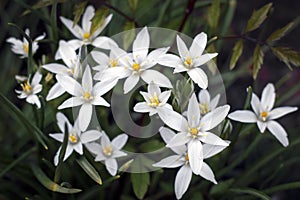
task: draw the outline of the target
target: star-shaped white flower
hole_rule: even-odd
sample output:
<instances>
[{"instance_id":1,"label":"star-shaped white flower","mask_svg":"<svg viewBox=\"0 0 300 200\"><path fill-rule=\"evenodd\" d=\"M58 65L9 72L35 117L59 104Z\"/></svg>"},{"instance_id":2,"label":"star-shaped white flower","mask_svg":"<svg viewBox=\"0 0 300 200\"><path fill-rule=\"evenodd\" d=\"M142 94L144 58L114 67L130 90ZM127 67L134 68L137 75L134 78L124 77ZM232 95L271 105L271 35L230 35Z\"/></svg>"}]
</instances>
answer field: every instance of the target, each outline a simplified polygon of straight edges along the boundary
<instances>
[{"instance_id":1,"label":"star-shaped white flower","mask_svg":"<svg viewBox=\"0 0 300 200\"><path fill-rule=\"evenodd\" d=\"M61 133L53 133L49 134L51 137L58 141L62 143L64 138L64 134L68 134L68 143L66 149L65 155L63 161L64 161L71 155L74 150L79 154L82 155L83 153L83 144L87 144L94 141L99 139L101 137L102 133L97 130L89 130L85 132L81 132L78 126L78 118L75 122L73 127L67 118L63 113L59 112L56 114L57 124L58 126L61 131ZM60 147L57 152L54 158L54 162L55 166L57 166L61 149L61 147ZM67 130L65 130L65 127L67 127Z\"/></svg>"},{"instance_id":2,"label":"star-shaped white flower","mask_svg":"<svg viewBox=\"0 0 300 200\"><path fill-rule=\"evenodd\" d=\"M61 16L60 18L62 22L70 31L77 39L74 39L67 42L71 44L75 50L79 48L83 45L91 44L92 45L96 47L107 49L112 45L117 47L117 45L113 40L108 37L102 36L98 36L108 24L111 20L112 18L112 14L106 17L106 18L103 23L98 29L93 32L91 32L91 27L92 23L91 21L93 18L95 14L95 10L93 6L87 6L82 18L82 27L76 24L75 23L75 26L73 21ZM57 55L54 57L59 58L60 56L61 55Z\"/></svg>"},{"instance_id":3,"label":"star-shaped white flower","mask_svg":"<svg viewBox=\"0 0 300 200\"><path fill-rule=\"evenodd\" d=\"M245 123L256 123L261 133L265 132L266 128L275 136L284 147L288 146L289 143L285 129L277 122L273 120L280 118L285 115L295 111L299 108L295 107L279 107L273 109L275 101L276 94L274 85L269 82L263 90L262 95L260 101L256 94L252 93L251 106L254 112L247 110L239 110L229 114L228 117L233 120Z\"/></svg>"},{"instance_id":4,"label":"star-shaped white flower","mask_svg":"<svg viewBox=\"0 0 300 200\"><path fill-rule=\"evenodd\" d=\"M98 105L110 107L109 103L103 98L101 96L110 90L116 84L112 81L108 82L99 82L93 85L93 81L91 71L89 66L86 66L82 79L82 84L78 83L75 79L69 76L59 74L55 75L58 82L64 89L67 92L73 96L62 103L57 109L62 109L72 107L81 106L79 113L79 126L80 130L85 131L87 128L91 120L93 109L93 105Z\"/></svg>"},{"instance_id":5,"label":"star-shaped white flower","mask_svg":"<svg viewBox=\"0 0 300 200\"><path fill-rule=\"evenodd\" d=\"M27 38L23 38L23 41L20 40L13 37L11 37L6 40L7 42L13 44L11 45L12 51L16 54L22 55L20 57L20 58L24 58L28 57L29 45L27 40L25 39ZM43 35L39 36L35 39L33 40L32 45L32 55L34 55L37 50L39 46L38 45L38 41L39 41L45 38L45 32ZM30 32L29 29L26 29L25 31L26 35L30 36Z\"/></svg>"},{"instance_id":6,"label":"star-shaped white flower","mask_svg":"<svg viewBox=\"0 0 300 200\"><path fill-rule=\"evenodd\" d=\"M183 146L171 147L171 150L176 154L167 157L158 162L152 165L155 167L170 168L174 168L181 167L177 173L174 186L175 190L176 198L181 199L184 194L187 190L191 181L193 172L192 168L190 166L190 162L189 157L187 151L186 145L181 145ZM217 154L227 147L225 146L219 146L204 144L203 147L203 159L209 158ZM214 174L212 170L209 165L203 162L199 175L204 178L216 184L217 184ZM162 127L160 130L160 133L164 141L168 144L176 134L174 132L167 128ZM229 141L225 141L228 143L229 145Z\"/></svg>"},{"instance_id":7,"label":"star-shaped white flower","mask_svg":"<svg viewBox=\"0 0 300 200\"><path fill-rule=\"evenodd\" d=\"M148 86L148 93L144 92L140 92L143 97L144 97L145 101L146 102L141 102L136 104L133 109L134 109L135 112L147 113L148 111L150 116L151 116L159 112L159 108L164 107L173 110L172 106L169 104L167 102L171 94L171 90L162 92L161 91L159 87L159 86L153 83L150 83Z\"/></svg>"},{"instance_id":8,"label":"star-shaped white flower","mask_svg":"<svg viewBox=\"0 0 300 200\"><path fill-rule=\"evenodd\" d=\"M77 80L82 77L82 67L79 55L76 55L76 53L72 47L70 47L70 45L64 41L60 41L60 47L59 49L61 57L65 65L57 63L53 63L42 65L41 67L55 74L59 74L71 76L73 78ZM58 82L56 82L49 91L48 96L47 94L46 100L49 101L58 97L62 95L65 91L63 87L62 88Z\"/></svg>"},{"instance_id":9,"label":"star-shaped white flower","mask_svg":"<svg viewBox=\"0 0 300 200\"><path fill-rule=\"evenodd\" d=\"M199 104L200 108L200 111L201 115L204 115L213 110L216 108L219 102L220 96L220 94L217 94L212 100L210 95L208 91L209 90L201 90L198 95Z\"/></svg>"},{"instance_id":10,"label":"star-shaped white flower","mask_svg":"<svg viewBox=\"0 0 300 200\"><path fill-rule=\"evenodd\" d=\"M160 108L159 116L165 124L179 132L168 142L167 147L173 147L188 144L188 153L190 165L193 172L199 176L203 162L203 147L202 143L207 143L207 144L223 146L228 146L228 143L223 140L219 137L213 133L208 131L215 127L223 121L227 115L230 108L229 105L219 107L207 114L201 118L199 105L196 96L194 92L189 101L187 113L187 121L183 116L176 112L165 108Z\"/></svg>"},{"instance_id":11,"label":"star-shaped white flower","mask_svg":"<svg viewBox=\"0 0 300 200\"><path fill-rule=\"evenodd\" d=\"M207 42L207 35L202 32L195 37L189 50L183 40L177 34L177 46L180 57L172 54L167 54L161 57L158 62L159 64L167 66L174 68L174 73L187 72L191 79L202 89L206 89L208 85L208 80L207 76L203 70L199 66L203 65L213 58L217 56L217 53L207 53L202 55L205 49Z\"/></svg>"},{"instance_id":12,"label":"star-shaped white flower","mask_svg":"<svg viewBox=\"0 0 300 200\"><path fill-rule=\"evenodd\" d=\"M40 83L40 82L42 78L42 75L38 70L33 76L30 83L29 79L27 77L23 79L22 83L20 83L22 90L15 90L15 92L19 94L18 97L18 98L22 99L26 98L26 101L31 104L36 104L39 109L41 106L41 104L37 94L42 91L42 86ZM16 79L19 80L21 79L17 78L21 76L16 76Z\"/></svg>"},{"instance_id":13,"label":"star-shaped white flower","mask_svg":"<svg viewBox=\"0 0 300 200\"><path fill-rule=\"evenodd\" d=\"M107 171L113 176L115 176L117 172L118 168L118 164L116 158L122 157L128 155L122 151L121 150L125 145L128 139L128 135L124 134L121 134L116 137L111 141L104 131L102 131L101 143L91 143L91 145L89 145L89 151L96 155L95 161L104 161Z\"/></svg>"},{"instance_id":14,"label":"star-shaped white flower","mask_svg":"<svg viewBox=\"0 0 300 200\"><path fill-rule=\"evenodd\" d=\"M136 85L140 79L144 80L148 84L153 82L161 87L173 88L170 80L166 76L159 72L155 70L149 69L157 64L157 59L168 51L169 48L160 48L152 51L148 54L150 42L150 38L149 33L145 26L137 35L133 43L133 49L132 53L128 53L119 54L119 60L121 64L121 67L116 67L110 68L104 71L102 77L103 75L104 80L114 77L119 79L126 78L124 85L124 92L125 94L132 90ZM114 46L112 49L116 49Z\"/></svg>"}]
</instances>

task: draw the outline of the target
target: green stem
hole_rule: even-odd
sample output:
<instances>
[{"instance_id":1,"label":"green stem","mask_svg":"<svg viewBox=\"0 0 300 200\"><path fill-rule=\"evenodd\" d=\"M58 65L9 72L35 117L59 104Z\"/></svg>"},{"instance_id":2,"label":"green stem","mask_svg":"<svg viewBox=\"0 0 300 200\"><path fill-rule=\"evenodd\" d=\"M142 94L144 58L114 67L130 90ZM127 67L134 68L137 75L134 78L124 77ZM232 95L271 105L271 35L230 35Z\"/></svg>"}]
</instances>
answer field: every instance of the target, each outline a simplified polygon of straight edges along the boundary
<instances>
[{"instance_id":1,"label":"green stem","mask_svg":"<svg viewBox=\"0 0 300 200\"><path fill-rule=\"evenodd\" d=\"M55 41L59 40L58 39L57 19L56 21L57 13L57 0L53 0L53 3L51 13L51 25L53 36L53 41ZM54 46L55 44L54 49L58 48L56 46L57 43L55 42L54 44Z\"/></svg>"}]
</instances>

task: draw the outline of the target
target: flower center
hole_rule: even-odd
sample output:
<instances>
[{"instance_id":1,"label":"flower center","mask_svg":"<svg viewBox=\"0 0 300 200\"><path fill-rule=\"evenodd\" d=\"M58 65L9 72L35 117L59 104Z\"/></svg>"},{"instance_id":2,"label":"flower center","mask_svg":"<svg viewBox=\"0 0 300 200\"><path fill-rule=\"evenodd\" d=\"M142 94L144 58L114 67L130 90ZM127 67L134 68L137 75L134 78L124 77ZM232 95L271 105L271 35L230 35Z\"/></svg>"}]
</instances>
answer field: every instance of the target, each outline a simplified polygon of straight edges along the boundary
<instances>
[{"instance_id":1,"label":"flower center","mask_svg":"<svg viewBox=\"0 0 300 200\"><path fill-rule=\"evenodd\" d=\"M268 112L264 111L262 112L261 113L261 117L263 121L266 121L267 115L268 117Z\"/></svg>"},{"instance_id":2,"label":"flower center","mask_svg":"<svg viewBox=\"0 0 300 200\"><path fill-rule=\"evenodd\" d=\"M90 33L86 32L85 32L83 36L84 39L89 39L90 35Z\"/></svg>"},{"instance_id":3,"label":"flower center","mask_svg":"<svg viewBox=\"0 0 300 200\"><path fill-rule=\"evenodd\" d=\"M138 71L140 68L140 64L136 63L132 63L134 64L132 66L133 70Z\"/></svg>"},{"instance_id":4,"label":"flower center","mask_svg":"<svg viewBox=\"0 0 300 200\"><path fill-rule=\"evenodd\" d=\"M102 147L103 153L107 156L111 156L113 149L112 145L108 145L104 147Z\"/></svg>"},{"instance_id":5,"label":"flower center","mask_svg":"<svg viewBox=\"0 0 300 200\"><path fill-rule=\"evenodd\" d=\"M77 143L78 141L76 135L72 134L70 134L69 139L70 142L73 143Z\"/></svg>"},{"instance_id":6,"label":"flower center","mask_svg":"<svg viewBox=\"0 0 300 200\"><path fill-rule=\"evenodd\" d=\"M112 67L116 67L118 65L118 61L115 59L113 59L109 61L109 65Z\"/></svg>"},{"instance_id":7,"label":"flower center","mask_svg":"<svg viewBox=\"0 0 300 200\"><path fill-rule=\"evenodd\" d=\"M189 68L192 63L192 59L189 57L185 59L184 64Z\"/></svg>"},{"instance_id":8,"label":"flower center","mask_svg":"<svg viewBox=\"0 0 300 200\"><path fill-rule=\"evenodd\" d=\"M150 98L150 103L147 104L152 107L156 107L159 106L160 102L156 92L154 92L154 94L152 98Z\"/></svg>"},{"instance_id":9,"label":"flower center","mask_svg":"<svg viewBox=\"0 0 300 200\"><path fill-rule=\"evenodd\" d=\"M193 136L197 136L199 131L198 130L197 128L192 128L191 127L190 132Z\"/></svg>"},{"instance_id":10,"label":"flower center","mask_svg":"<svg viewBox=\"0 0 300 200\"><path fill-rule=\"evenodd\" d=\"M22 88L25 93L31 93L32 92L32 88L28 81L28 79L26 83L22 83L20 84Z\"/></svg>"},{"instance_id":11,"label":"flower center","mask_svg":"<svg viewBox=\"0 0 300 200\"><path fill-rule=\"evenodd\" d=\"M23 44L23 49L26 54L28 54L29 49L29 45L27 44Z\"/></svg>"},{"instance_id":12,"label":"flower center","mask_svg":"<svg viewBox=\"0 0 300 200\"><path fill-rule=\"evenodd\" d=\"M93 97L90 92L86 92L83 94L83 98L86 100L90 100L94 98Z\"/></svg>"},{"instance_id":13,"label":"flower center","mask_svg":"<svg viewBox=\"0 0 300 200\"><path fill-rule=\"evenodd\" d=\"M200 109L200 113L203 115L208 113L210 110L207 104L208 103L202 102L204 103L199 104Z\"/></svg>"}]
</instances>

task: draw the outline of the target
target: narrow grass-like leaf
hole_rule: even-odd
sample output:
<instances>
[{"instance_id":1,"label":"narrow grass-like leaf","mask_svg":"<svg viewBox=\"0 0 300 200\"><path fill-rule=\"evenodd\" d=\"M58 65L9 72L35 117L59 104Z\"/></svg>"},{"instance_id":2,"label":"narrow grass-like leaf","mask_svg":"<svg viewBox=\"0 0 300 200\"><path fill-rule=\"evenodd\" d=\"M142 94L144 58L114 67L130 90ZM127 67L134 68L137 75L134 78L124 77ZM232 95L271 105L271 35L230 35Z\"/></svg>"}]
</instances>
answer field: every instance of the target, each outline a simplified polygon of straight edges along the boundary
<instances>
[{"instance_id":1,"label":"narrow grass-like leaf","mask_svg":"<svg viewBox=\"0 0 300 200\"><path fill-rule=\"evenodd\" d=\"M83 14L86 6L88 2L89 1L85 1L81 2L75 5L75 7L73 13L75 15L74 17L74 21L73 26L74 26L79 22L80 18Z\"/></svg>"},{"instance_id":2,"label":"narrow grass-like leaf","mask_svg":"<svg viewBox=\"0 0 300 200\"><path fill-rule=\"evenodd\" d=\"M291 22L289 23L285 26L275 31L267 38L267 42L273 42L280 39L284 36L285 36L288 31L294 26L294 22Z\"/></svg>"},{"instance_id":3,"label":"narrow grass-like leaf","mask_svg":"<svg viewBox=\"0 0 300 200\"><path fill-rule=\"evenodd\" d=\"M57 41L58 39L57 18L57 0L53 0L53 3L51 11L51 25L53 37L53 41ZM55 44L54 42L53 46ZM55 48L56 50L56 45Z\"/></svg>"},{"instance_id":4,"label":"narrow grass-like leaf","mask_svg":"<svg viewBox=\"0 0 300 200\"><path fill-rule=\"evenodd\" d=\"M77 161L77 162L81 167L90 177L91 178L97 183L100 185L102 185L102 180L99 174L95 168L90 164L86 158L82 156L83 157L81 157L75 161Z\"/></svg>"},{"instance_id":5,"label":"narrow grass-like leaf","mask_svg":"<svg viewBox=\"0 0 300 200\"><path fill-rule=\"evenodd\" d=\"M257 44L254 50L253 57L253 78L256 79L257 77L257 75L260 69L262 64L263 64L264 54L260 46Z\"/></svg>"},{"instance_id":6,"label":"narrow grass-like leaf","mask_svg":"<svg viewBox=\"0 0 300 200\"><path fill-rule=\"evenodd\" d=\"M208 25L212 28L213 32L218 25L220 14L220 1L218 0L214 0L212 4L208 10L208 16L207 14L208 21Z\"/></svg>"},{"instance_id":7,"label":"narrow grass-like leaf","mask_svg":"<svg viewBox=\"0 0 300 200\"><path fill-rule=\"evenodd\" d=\"M263 200L271 200L271 197L270 197L266 194L263 192L256 190L252 188L233 188L229 190L232 192L242 194L248 194L255 197L259 198Z\"/></svg>"},{"instance_id":8,"label":"narrow grass-like leaf","mask_svg":"<svg viewBox=\"0 0 300 200\"><path fill-rule=\"evenodd\" d=\"M270 4L267 4L258 10L255 10L252 14L252 15L248 21L247 24L245 31L245 33L252 31L256 29L264 22L267 17L267 15L270 10L272 6L272 3L268 3Z\"/></svg>"},{"instance_id":9,"label":"narrow grass-like leaf","mask_svg":"<svg viewBox=\"0 0 300 200\"><path fill-rule=\"evenodd\" d=\"M287 47L272 47L271 49L273 54L281 61L284 62L291 70L291 64L297 67L299 67L300 65L300 56L299 52L293 50Z\"/></svg>"},{"instance_id":10,"label":"narrow grass-like leaf","mask_svg":"<svg viewBox=\"0 0 300 200\"><path fill-rule=\"evenodd\" d=\"M280 191L287 190L296 189L300 188L300 182L290 182L292 183L288 183L274 186L270 188L264 190L262 191L266 193L269 194Z\"/></svg>"},{"instance_id":11,"label":"narrow grass-like leaf","mask_svg":"<svg viewBox=\"0 0 300 200\"><path fill-rule=\"evenodd\" d=\"M36 165L32 165L32 167L31 168L34 174L34 175L43 186L52 191L55 192L69 194L77 193L82 191L81 189L69 188L63 187L54 182L50 180L42 170Z\"/></svg>"},{"instance_id":12,"label":"narrow grass-like leaf","mask_svg":"<svg viewBox=\"0 0 300 200\"><path fill-rule=\"evenodd\" d=\"M22 112L21 110L20 110L1 93L0 94L0 101L2 106L9 111L9 114L24 125L28 130L28 132L34 134L34 135L36 138L42 145L45 149L49 149L48 148L44 140L47 140L46 136L44 135L42 131L33 124L32 123Z\"/></svg>"},{"instance_id":13,"label":"narrow grass-like leaf","mask_svg":"<svg viewBox=\"0 0 300 200\"><path fill-rule=\"evenodd\" d=\"M136 34L134 28L135 30L135 23L130 21L129 21L125 23L123 30L127 32L126 33L124 36L123 43L123 47L126 51L127 50L133 41L135 37Z\"/></svg>"},{"instance_id":14,"label":"narrow grass-like leaf","mask_svg":"<svg viewBox=\"0 0 300 200\"><path fill-rule=\"evenodd\" d=\"M230 61L230 70L234 69L234 67L235 67L238 60L242 54L243 50L243 39L242 41L241 39L237 41L233 49L233 53Z\"/></svg>"},{"instance_id":15,"label":"narrow grass-like leaf","mask_svg":"<svg viewBox=\"0 0 300 200\"><path fill-rule=\"evenodd\" d=\"M101 9L97 9L94 16L91 21L92 22L91 27L90 33L91 35L98 29L102 26L104 22L106 17L107 17L109 10L106 8L99 8Z\"/></svg>"},{"instance_id":16,"label":"narrow grass-like leaf","mask_svg":"<svg viewBox=\"0 0 300 200\"><path fill-rule=\"evenodd\" d=\"M131 180L133 188L135 194L138 199L143 199L148 189L148 187L150 183L150 177L149 173L132 173L131 176Z\"/></svg>"},{"instance_id":17,"label":"narrow grass-like leaf","mask_svg":"<svg viewBox=\"0 0 300 200\"><path fill-rule=\"evenodd\" d=\"M129 7L130 7L132 11L135 11L137 7L139 0L128 0Z\"/></svg>"}]
</instances>

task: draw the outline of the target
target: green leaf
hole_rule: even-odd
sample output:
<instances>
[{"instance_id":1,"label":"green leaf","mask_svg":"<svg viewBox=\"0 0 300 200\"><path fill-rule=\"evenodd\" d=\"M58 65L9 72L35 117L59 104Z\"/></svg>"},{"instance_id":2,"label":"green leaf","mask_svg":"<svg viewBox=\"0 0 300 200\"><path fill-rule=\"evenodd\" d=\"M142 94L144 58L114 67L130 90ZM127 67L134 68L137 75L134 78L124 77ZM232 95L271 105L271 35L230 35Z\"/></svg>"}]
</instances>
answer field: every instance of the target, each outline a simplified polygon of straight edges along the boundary
<instances>
[{"instance_id":1,"label":"green leaf","mask_svg":"<svg viewBox=\"0 0 300 200\"><path fill-rule=\"evenodd\" d=\"M94 16L91 21L92 22L91 24L90 35L91 35L104 24L104 23L109 11L107 8L99 8L101 9L97 9Z\"/></svg>"},{"instance_id":2,"label":"green leaf","mask_svg":"<svg viewBox=\"0 0 300 200\"><path fill-rule=\"evenodd\" d=\"M48 148L44 140L48 140L47 139L41 130L33 124L32 123L23 113L21 110L20 110L1 93L0 94L0 101L2 106L9 111L9 114L24 125L27 129L29 133L33 134L35 137L41 144L45 149L49 149Z\"/></svg>"},{"instance_id":3,"label":"green leaf","mask_svg":"<svg viewBox=\"0 0 300 200\"><path fill-rule=\"evenodd\" d=\"M86 158L82 156L83 157L81 157L75 161L77 161L77 162L81 167L90 177L91 178L97 183L100 185L102 185L102 180L99 174L95 168L90 164Z\"/></svg>"},{"instance_id":4,"label":"green leaf","mask_svg":"<svg viewBox=\"0 0 300 200\"><path fill-rule=\"evenodd\" d=\"M270 188L263 190L264 192L269 194L280 191L287 190L296 189L300 188L300 182L290 182L292 183L288 183L274 186Z\"/></svg>"},{"instance_id":5,"label":"green leaf","mask_svg":"<svg viewBox=\"0 0 300 200\"><path fill-rule=\"evenodd\" d=\"M135 11L137 7L139 0L128 0L129 7L130 7L132 11Z\"/></svg>"},{"instance_id":6,"label":"green leaf","mask_svg":"<svg viewBox=\"0 0 300 200\"><path fill-rule=\"evenodd\" d=\"M285 36L288 31L294 26L294 22L291 22L289 23L285 26L275 31L267 38L267 42L273 42L280 39L284 36Z\"/></svg>"},{"instance_id":7,"label":"green leaf","mask_svg":"<svg viewBox=\"0 0 300 200\"><path fill-rule=\"evenodd\" d=\"M150 177L149 173L132 173L131 176L131 180L133 188L135 194L138 199L143 199L147 191L148 187L150 183Z\"/></svg>"},{"instance_id":8,"label":"green leaf","mask_svg":"<svg viewBox=\"0 0 300 200\"><path fill-rule=\"evenodd\" d=\"M135 37L136 34L134 28L135 30L135 26L134 22L129 21L125 23L123 30L127 32L126 33L124 36L123 41L123 47L126 51L127 50L133 41Z\"/></svg>"},{"instance_id":9,"label":"green leaf","mask_svg":"<svg viewBox=\"0 0 300 200\"><path fill-rule=\"evenodd\" d=\"M79 22L80 18L83 14L86 6L88 2L89 1L84 1L80 3L75 5L75 7L73 13L75 16L74 15L74 20L73 27Z\"/></svg>"},{"instance_id":10,"label":"green leaf","mask_svg":"<svg viewBox=\"0 0 300 200\"><path fill-rule=\"evenodd\" d=\"M42 0L44 1L39 1L35 4L32 7L31 5L31 9L30 9L27 10L22 13L22 15L25 15L30 13L32 8L33 10L36 10L40 8L43 8L51 5L54 4L54 0ZM68 0L57 0L57 3L63 3L67 1Z\"/></svg>"},{"instance_id":11,"label":"green leaf","mask_svg":"<svg viewBox=\"0 0 300 200\"><path fill-rule=\"evenodd\" d=\"M217 64L217 57L214 57L211 61L206 63L208 67L208 68L213 75L216 75L217 69L216 62ZM214 53L216 52L216 48L215 48L214 44L210 44L207 48L207 50L206 48L207 53ZM213 39L217 39L217 37L212 37L214 38L210 39L210 41L215 40Z\"/></svg>"},{"instance_id":12,"label":"green leaf","mask_svg":"<svg viewBox=\"0 0 300 200\"><path fill-rule=\"evenodd\" d=\"M210 189L210 194L214 197L219 197L221 196L230 188L234 181L234 179L228 179L230 180L222 181L221 181L217 184L212 186L211 191Z\"/></svg>"},{"instance_id":13,"label":"green leaf","mask_svg":"<svg viewBox=\"0 0 300 200\"><path fill-rule=\"evenodd\" d=\"M230 61L230 70L234 69L238 60L242 54L243 50L243 39L242 41L241 39L237 41L233 49L233 53Z\"/></svg>"},{"instance_id":14,"label":"green leaf","mask_svg":"<svg viewBox=\"0 0 300 200\"><path fill-rule=\"evenodd\" d=\"M218 0L214 0L212 4L208 10L208 25L214 30L217 26L219 21L220 13L220 1Z\"/></svg>"},{"instance_id":15,"label":"green leaf","mask_svg":"<svg viewBox=\"0 0 300 200\"><path fill-rule=\"evenodd\" d=\"M279 60L283 62L291 69L291 64L297 67L299 67L300 65L300 56L299 52L297 52L287 47L271 47L272 52Z\"/></svg>"},{"instance_id":16,"label":"green leaf","mask_svg":"<svg viewBox=\"0 0 300 200\"><path fill-rule=\"evenodd\" d=\"M256 45L253 56L253 78L256 79L258 73L261 67L261 66L263 63L264 54L260 46L258 45Z\"/></svg>"},{"instance_id":17,"label":"green leaf","mask_svg":"<svg viewBox=\"0 0 300 200\"><path fill-rule=\"evenodd\" d=\"M257 197L263 200L271 200L271 197L270 197L264 193L260 191L250 188L234 188L230 189L231 192L243 194L248 194L252 196Z\"/></svg>"},{"instance_id":18,"label":"green leaf","mask_svg":"<svg viewBox=\"0 0 300 200\"><path fill-rule=\"evenodd\" d=\"M252 15L248 21L247 24L246 28L245 33L252 31L256 29L264 22L267 17L267 15L270 10L272 6L272 3L268 3L270 4L267 4L258 10L255 10L252 14Z\"/></svg>"},{"instance_id":19,"label":"green leaf","mask_svg":"<svg viewBox=\"0 0 300 200\"><path fill-rule=\"evenodd\" d=\"M49 179L46 175L38 166L34 165L33 164L31 168L34 174L34 175L43 186L52 191L55 192L70 194L77 193L82 191L81 189L69 188L63 187L54 182Z\"/></svg>"}]
</instances>

